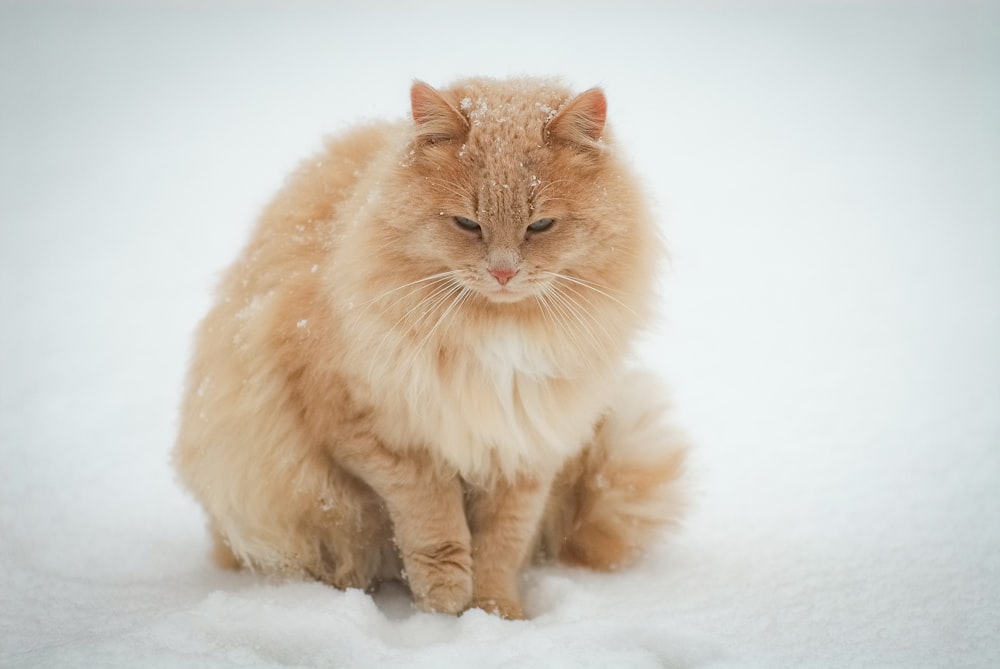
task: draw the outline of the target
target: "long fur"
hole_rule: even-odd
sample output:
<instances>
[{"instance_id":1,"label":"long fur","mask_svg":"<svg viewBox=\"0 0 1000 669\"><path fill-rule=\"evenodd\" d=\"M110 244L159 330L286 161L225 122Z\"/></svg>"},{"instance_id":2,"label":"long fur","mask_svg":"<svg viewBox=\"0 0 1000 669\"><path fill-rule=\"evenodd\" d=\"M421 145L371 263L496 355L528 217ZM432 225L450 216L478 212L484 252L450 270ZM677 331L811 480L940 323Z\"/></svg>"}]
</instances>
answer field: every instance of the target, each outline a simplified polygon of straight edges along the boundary
<instances>
[{"instance_id":1,"label":"long fur","mask_svg":"<svg viewBox=\"0 0 1000 669\"><path fill-rule=\"evenodd\" d=\"M531 555L547 555L601 569L615 568L642 550L659 526L675 521L679 507L675 492L683 461L683 442L667 424L660 390L621 364L634 335L650 317L653 277L663 249L635 181L616 155L605 124L604 95L596 88L576 97L549 80L466 80L440 92L418 82L411 93L412 120L363 126L332 140L294 173L264 213L248 246L222 280L215 305L199 327L174 458L180 477L208 512L219 564L315 578L339 587L372 587L384 579L405 579L423 609L456 612L476 605L509 617L523 617L516 585L517 572ZM538 233L526 226L543 218L556 223ZM479 231L462 228L455 217L479 223ZM490 272L514 275L505 285Z\"/></svg>"}]
</instances>

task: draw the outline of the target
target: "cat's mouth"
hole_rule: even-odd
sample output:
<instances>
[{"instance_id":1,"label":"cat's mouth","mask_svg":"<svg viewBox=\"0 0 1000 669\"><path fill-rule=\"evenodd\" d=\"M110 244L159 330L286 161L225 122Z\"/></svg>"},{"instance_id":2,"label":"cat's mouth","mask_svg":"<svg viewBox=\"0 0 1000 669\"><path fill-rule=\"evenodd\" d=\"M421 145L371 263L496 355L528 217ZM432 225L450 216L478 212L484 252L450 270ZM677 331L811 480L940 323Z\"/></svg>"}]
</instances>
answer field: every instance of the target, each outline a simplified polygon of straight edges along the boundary
<instances>
[{"instance_id":1,"label":"cat's mouth","mask_svg":"<svg viewBox=\"0 0 1000 669\"><path fill-rule=\"evenodd\" d=\"M494 280L497 276L491 272L478 283L478 291L492 303L509 304L520 302L537 296L544 282L539 280L533 271L522 268L503 280Z\"/></svg>"},{"instance_id":2,"label":"cat's mouth","mask_svg":"<svg viewBox=\"0 0 1000 669\"><path fill-rule=\"evenodd\" d=\"M461 281L465 287L491 303L502 304L511 304L520 302L537 296L540 288L538 279L531 270L522 267L513 271L506 271L502 272L487 268L474 271L465 275Z\"/></svg>"},{"instance_id":3,"label":"cat's mouth","mask_svg":"<svg viewBox=\"0 0 1000 669\"><path fill-rule=\"evenodd\" d=\"M509 303L518 302L529 296L525 291L514 289L505 286L501 286L491 290L483 291L479 291L489 300L498 303Z\"/></svg>"},{"instance_id":4,"label":"cat's mouth","mask_svg":"<svg viewBox=\"0 0 1000 669\"><path fill-rule=\"evenodd\" d=\"M519 302L531 296L532 292L529 283L516 280L501 284L490 277L488 279L480 278L474 282L470 287L489 302L503 304L507 304Z\"/></svg>"}]
</instances>

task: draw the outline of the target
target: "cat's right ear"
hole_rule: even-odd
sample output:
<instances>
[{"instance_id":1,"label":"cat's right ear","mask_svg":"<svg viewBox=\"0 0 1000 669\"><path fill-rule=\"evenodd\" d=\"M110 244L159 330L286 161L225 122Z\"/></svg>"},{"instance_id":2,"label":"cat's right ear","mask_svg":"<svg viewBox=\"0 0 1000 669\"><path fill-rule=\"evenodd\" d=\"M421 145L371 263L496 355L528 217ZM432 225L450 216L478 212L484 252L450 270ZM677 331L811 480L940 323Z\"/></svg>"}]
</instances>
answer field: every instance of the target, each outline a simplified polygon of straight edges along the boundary
<instances>
[{"instance_id":1,"label":"cat's right ear","mask_svg":"<svg viewBox=\"0 0 1000 669\"><path fill-rule=\"evenodd\" d=\"M412 116L416 125L418 138L421 143L432 144L444 141L459 140L465 137L469 129L469 121L433 88L424 82L415 81L410 91Z\"/></svg>"}]
</instances>

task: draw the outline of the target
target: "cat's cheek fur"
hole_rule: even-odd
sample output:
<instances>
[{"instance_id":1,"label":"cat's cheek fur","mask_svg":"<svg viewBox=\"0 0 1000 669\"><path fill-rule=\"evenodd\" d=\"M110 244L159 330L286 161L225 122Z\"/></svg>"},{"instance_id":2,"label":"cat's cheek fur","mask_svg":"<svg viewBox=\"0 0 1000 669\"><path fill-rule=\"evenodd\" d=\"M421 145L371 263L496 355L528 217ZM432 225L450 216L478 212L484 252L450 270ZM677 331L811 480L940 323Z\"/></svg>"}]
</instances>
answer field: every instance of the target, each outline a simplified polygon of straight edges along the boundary
<instances>
[{"instance_id":1,"label":"cat's cheek fur","mask_svg":"<svg viewBox=\"0 0 1000 669\"><path fill-rule=\"evenodd\" d=\"M372 587L384 579L404 579L423 610L454 613L473 605L512 618L525 616L517 588L517 574L528 560L554 558L601 569L614 569L635 558L663 526L676 522L685 443L670 427L657 385L622 368L634 334L647 320L660 244L634 180L615 157L604 124L603 94L591 90L578 99L553 82L469 80L443 92L414 86L414 122L363 126L329 142L326 151L298 169L263 214L253 238L220 284L217 302L199 327L173 458L181 479L207 511L218 563L321 580L336 587ZM517 253L524 271L557 272L544 296L497 304L459 280L454 272L485 271L491 249ZM525 237L536 205L560 216L550 239ZM478 216L481 238L447 223L453 215ZM547 125L562 106L560 121Z\"/></svg>"}]
</instances>

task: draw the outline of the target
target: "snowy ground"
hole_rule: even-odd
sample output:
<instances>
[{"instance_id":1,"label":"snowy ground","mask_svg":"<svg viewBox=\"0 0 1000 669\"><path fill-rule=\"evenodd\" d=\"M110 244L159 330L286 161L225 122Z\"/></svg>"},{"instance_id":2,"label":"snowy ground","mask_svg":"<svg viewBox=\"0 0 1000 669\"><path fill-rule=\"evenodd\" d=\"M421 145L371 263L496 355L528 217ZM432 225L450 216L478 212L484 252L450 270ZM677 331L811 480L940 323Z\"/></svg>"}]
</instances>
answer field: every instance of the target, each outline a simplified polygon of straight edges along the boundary
<instances>
[{"instance_id":1,"label":"snowy ground","mask_svg":"<svg viewBox=\"0 0 1000 669\"><path fill-rule=\"evenodd\" d=\"M237 9L237 4L131 8L77 4L0 9L0 667L40 667L985 667L1000 663L1000 6L953 3L937 6L804 4L753 10L741 4L598 12L596 2L551 9L527 1L486 13L454 2L442 9ZM663 327L642 345L640 361L663 372L675 390L679 418L698 444L693 470L694 506L683 531L630 571L610 576L559 568L532 570L524 579L532 622L504 622L474 611L455 619L414 612L398 588L375 596L218 571L209 564L202 515L174 482L168 461L191 330L207 306L212 281L240 246L256 213L292 166L318 146L322 135L363 117L402 117L413 76L441 85L461 74L560 73L577 88L605 85L613 124L656 199L674 254L665 290Z\"/></svg>"}]
</instances>

